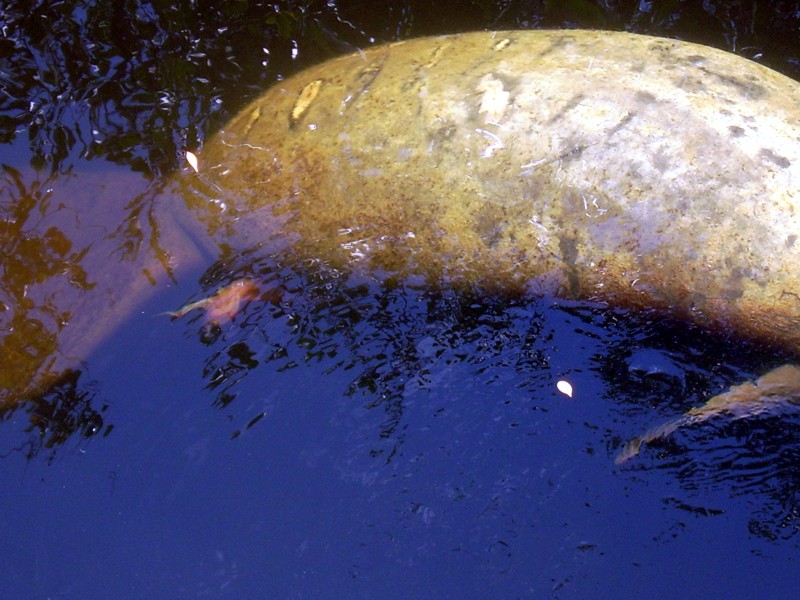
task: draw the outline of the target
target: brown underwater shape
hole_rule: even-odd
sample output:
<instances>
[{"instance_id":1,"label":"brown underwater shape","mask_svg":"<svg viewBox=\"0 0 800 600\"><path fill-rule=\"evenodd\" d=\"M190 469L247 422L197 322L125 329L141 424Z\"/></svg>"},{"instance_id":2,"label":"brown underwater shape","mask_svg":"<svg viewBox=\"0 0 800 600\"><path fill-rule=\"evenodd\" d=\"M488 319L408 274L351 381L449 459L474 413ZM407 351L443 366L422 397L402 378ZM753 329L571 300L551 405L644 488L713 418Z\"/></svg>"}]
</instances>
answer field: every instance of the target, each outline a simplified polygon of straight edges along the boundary
<instances>
[{"instance_id":1,"label":"brown underwater shape","mask_svg":"<svg viewBox=\"0 0 800 600\"><path fill-rule=\"evenodd\" d=\"M716 416L724 416L733 420L751 417L791 405L800 404L800 367L793 365L784 365L767 373L753 382L748 382L732 387L728 391L711 398L702 406L693 408L677 418L651 429L647 433L628 442L615 460L616 464L621 464L638 455L642 446L667 437L679 428L704 422Z\"/></svg>"}]
</instances>

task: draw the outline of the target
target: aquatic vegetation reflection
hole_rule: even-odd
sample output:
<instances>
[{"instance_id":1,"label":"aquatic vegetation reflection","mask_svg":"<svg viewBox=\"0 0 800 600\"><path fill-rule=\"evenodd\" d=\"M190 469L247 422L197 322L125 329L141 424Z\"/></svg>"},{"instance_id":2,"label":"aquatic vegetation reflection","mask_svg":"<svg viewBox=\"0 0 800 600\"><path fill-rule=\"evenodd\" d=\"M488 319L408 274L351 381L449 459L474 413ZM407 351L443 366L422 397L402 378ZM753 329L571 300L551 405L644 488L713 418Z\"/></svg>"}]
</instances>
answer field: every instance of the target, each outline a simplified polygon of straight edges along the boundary
<instances>
[{"instance_id":1,"label":"aquatic vegetation reflection","mask_svg":"<svg viewBox=\"0 0 800 600\"><path fill-rule=\"evenodd\" d=\"M98 399L97 382L85 381L84 373L79 370L69 370L43 394L12 409L0 409L0 422L9 421L17 421L22 417L27 417L29 423L18 431L10 432L9 436L17 438L16 446L9 447L4 444L4 458L18 453L30 460L46 454L48 462L52 462L56 456L56 450L76 436L86 439L99 435L104 437L112 431L113 425L106 423L103 414L108 406Z\"/></svg>"}]
</instances>

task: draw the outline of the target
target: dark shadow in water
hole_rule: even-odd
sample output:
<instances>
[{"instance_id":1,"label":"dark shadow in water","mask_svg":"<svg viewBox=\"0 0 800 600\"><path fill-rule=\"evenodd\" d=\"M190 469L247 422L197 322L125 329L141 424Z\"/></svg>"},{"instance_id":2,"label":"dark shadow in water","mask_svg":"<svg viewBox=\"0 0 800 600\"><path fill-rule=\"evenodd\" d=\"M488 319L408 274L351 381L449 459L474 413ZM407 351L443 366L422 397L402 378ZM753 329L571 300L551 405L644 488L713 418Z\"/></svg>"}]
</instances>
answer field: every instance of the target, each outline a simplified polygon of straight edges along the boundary
<instances>
[{"instance_id":1,"label":"dark shadow in water","mask_svg":"<svg viewBox=\"0 0 800 600\"><path fill-rule=\"evenodd\" d=\"M772 366L763 364L764 356L778 365L785 357L682 323L672 323L655 314L632 314L588 303L485 295L479 291L443 289L424 281L401 284L389 276L383 282L334 268L322 262L260 254L258 246L238 253L230 249L227 258L214 264L200 279L197 300L244 276L258 281L260 297L246 306L233 322L210 328L200 310L175 323L206 348L204 361L196 367L213 399L212 407L227 415L238 415L229 436L234 439L257 427L270 410L236 400L252 392L249 382L268 386L270 374L319 364L337 387L333 393L357 408L367 454L382 465L392 462L404 445L406 398L418 390L436 387L442 370L465 364L479 384L505 386L509 378L535 411L551 411L556 407L540 392L554 387L553 352L566 332L577 336L589 348L597 347L584 367L598 375L611 413L588 423L607 444L609 466L622 444L656 422L672 418L722 390ZM797 455L800 451L800 415L790 413L734 422L719 419L679 431L665 441L654 443L622 470L637 478L655 468L680 481L685 490L719 489L738 495L757 493L764 500L754 506L750 524L753 535L769 540L792 538L797 530L800 505ZM54 460L58 448L72 438L85 439L111 433L100 385L78 370L67 371L45 394L0 415L4 422L24 414L26 440L6 453ZM687 511L712 515L721 509L715 506L690 505L666 498ZM559 331L553 312L568 316L572 332Z\"/></svg>"},{"instance_id":2,"label":"dark shadow in water","mask_svg":"<svg viewBox=\"0 0 800 600\"><path fill-rule=\"evenodd\" d=\"M273 256L241 266L213 267L204 279L211 292L232 279L250 277L261 283L262 300L247 309L241 326L222 332L218 338L208 340L206 325L199 325L198 335L212 350L202 370L208 388L217 392L216 407L227 407L236 399L236 387L243 377L263 363L277 363L279 371L310 363L327 364L326 373L344 371L352 374L343 396L363 398L366 410L379 410L384 414L373 455L390 454L402 421L403 399L407 386L424 387L431 376L431 363L446 355L448 361L475 365L476 373L504 367L536 374L547 367L547 353L540 340L541 318L536 312L536 303L546 301L491 297L472 292L438 289L428 284L413 285L374 281L312 260L293 267ZM521 346L522 351L509 362L508 348ZM257 414L249 424L259 421Z\"/></svg>"}]
</instances>

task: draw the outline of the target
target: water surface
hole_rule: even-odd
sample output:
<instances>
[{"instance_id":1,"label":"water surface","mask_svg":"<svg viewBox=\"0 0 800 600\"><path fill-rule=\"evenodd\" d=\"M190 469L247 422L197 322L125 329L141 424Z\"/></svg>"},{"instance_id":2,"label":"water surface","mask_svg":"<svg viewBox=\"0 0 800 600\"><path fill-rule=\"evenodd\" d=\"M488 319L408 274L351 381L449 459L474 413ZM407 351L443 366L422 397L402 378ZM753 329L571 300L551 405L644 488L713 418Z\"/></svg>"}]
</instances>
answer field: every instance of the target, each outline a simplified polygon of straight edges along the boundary
<instances>
[{"instance_id":1,"label":"water surface","mask_svg":"<svg viewBox=\"0 0 800 600\"><path fill-rule=\"evenodd\" d=\"M146 3L115 4L115 9L77 2L34 8L11 2L0 19L2 60L0 219L3 413L0 431L3 574L0 591L3 598L201 597L352 598L399 597L507 598L760 597L788 597L796 590L799 418L791 413L685 429L621 467L613 461L625 440L788 358L725 335L594 305L547 298L508 298L432 289L421 282L359 278L325 264L264 251L249 235L205 244L187 224L171 190L187 149L201 151L203 141L261 89L309 63L377 41L485 27L569 26L623 28L710 43L750 55L797 78L797 15L783 14L778 3L740 12L715 3L620 3L612 10L590 2L567 2L561 10L475 2L434 10L426 4L256 3L215 10ZM211 328L199 312L174 321L162 315L242 277L257 279L264 293L226 325ZM576 392L571 400L555 387L568 380Z\"/></svg>"}]
</instances>

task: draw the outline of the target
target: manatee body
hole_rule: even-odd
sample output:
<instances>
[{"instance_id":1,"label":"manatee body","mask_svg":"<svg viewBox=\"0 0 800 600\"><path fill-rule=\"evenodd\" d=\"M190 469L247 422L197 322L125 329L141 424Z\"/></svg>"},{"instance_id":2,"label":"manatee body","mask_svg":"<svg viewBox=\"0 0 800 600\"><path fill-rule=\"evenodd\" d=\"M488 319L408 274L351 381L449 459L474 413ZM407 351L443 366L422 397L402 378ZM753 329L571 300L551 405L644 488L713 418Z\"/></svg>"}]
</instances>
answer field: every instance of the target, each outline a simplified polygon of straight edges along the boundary
<instances>
[{"instance_id":1,"label":"manatee body","mask_svg":"<svg viewBox=\"0 0 800 600\"><path fill-rule=\"evenodd\" d=\"M695 44L623 33L584 31L526 31L468 34L413 40L381 46L320 64L273 87L234 118L204 149L193 193L227 207L242 230L261 231L264 239L291 241L293 251L383 276L399 276L510 293L536 293L602 301L620 307L658 307L679 315L800 351L800 84L736 55Z\"/></svg>"}]
</instances>

